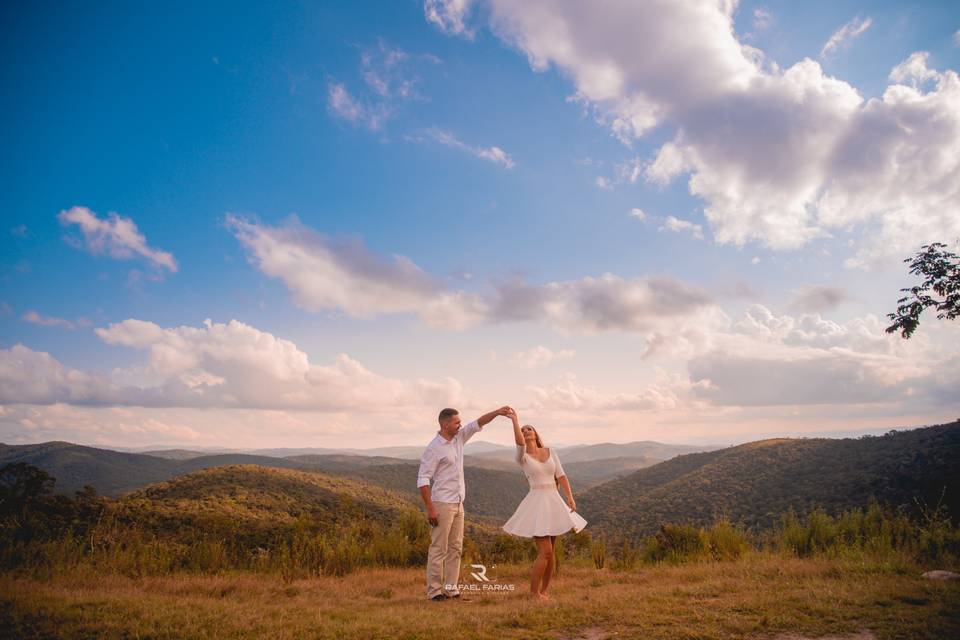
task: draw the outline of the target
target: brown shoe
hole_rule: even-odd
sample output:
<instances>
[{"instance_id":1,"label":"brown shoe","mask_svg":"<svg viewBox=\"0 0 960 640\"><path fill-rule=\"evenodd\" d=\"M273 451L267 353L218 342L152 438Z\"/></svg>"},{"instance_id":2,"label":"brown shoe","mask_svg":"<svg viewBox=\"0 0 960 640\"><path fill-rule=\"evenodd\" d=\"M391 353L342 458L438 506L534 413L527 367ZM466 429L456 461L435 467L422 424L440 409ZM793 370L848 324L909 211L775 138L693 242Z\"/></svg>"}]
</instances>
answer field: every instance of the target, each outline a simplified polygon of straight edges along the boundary
<instances>
[{"instance_id":1,"label":"brown shoe","mask_svg":"<svg viewBox=\"0 0 960 640\"><path fill-rule=\"evenodd\" d=\"M445 595L447 594L440 593L430 598L430 600L435 601L443 601L451 598L450 597L450 596Z\"/></svg>"}]
</instances>

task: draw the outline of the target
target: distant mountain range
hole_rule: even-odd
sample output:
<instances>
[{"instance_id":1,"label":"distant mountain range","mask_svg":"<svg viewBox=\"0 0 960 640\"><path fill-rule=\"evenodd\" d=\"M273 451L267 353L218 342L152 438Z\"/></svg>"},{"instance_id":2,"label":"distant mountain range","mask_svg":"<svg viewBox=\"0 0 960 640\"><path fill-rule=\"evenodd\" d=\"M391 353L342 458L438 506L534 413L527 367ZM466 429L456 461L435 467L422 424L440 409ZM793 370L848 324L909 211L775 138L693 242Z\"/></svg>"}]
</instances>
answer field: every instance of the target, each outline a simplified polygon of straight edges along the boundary
<instances>
[{"instance_id":1,"label":"distant mountain range","mask_svg":"<svg viewBox=\"0 0 960 640\"><path fill-rule=\"evenodd\" d=\"M302 465L285 459L239 454L220 454L182 459L167 459L144 454L129 453L90 447L59 441L54 441L33 445L8 445L0 443L0 466L10 463L22 461L40 468L56 478L55 492L71 493L88 484L104 495L114 496L134 490L142 486L201 469L229 464L257 464L268 467L301 469Z\"/></svg>"},{"instance_id":2,"label":"distant mountain range","mask_svg":"<svg viewBox=\"0 0 960 640\"><path fill-rule=\"evenodd\" d=\"M557 449L576 495L578 510L588 521L590 530L615 537L654 534L662 521L708 524L723 512L734 522L756 529L769 527L790 506L801 512L817 504L833 513L852 507L865 507L869 495L888 505L915 508L917 499L934 506L941 496L954 522L960 514L960 422L947 424L858 438L775 438L712 450L650 442L586 445ZM54 490L68 494L89 484L104 494L142 505L169 495L158 490L193 491L191 499L211 506L223 492L232 492L220 470L242 465L244 481L271 492L270 504L286 504L283 486L291 477L302 491L303 482L362 493L373 487L422 510L415 482L418 460L390 456L348 453L296 453L286 456L170 450L148 454L115 451L61 442L29 445L0 445L0 465L20 461L40 467L58 480ZM527 481L513 459L515 449L487 443L480 443L466 457L467 513L476 525L495 532L527 493ZM228 494L237 509L246 509L256 492L250 488ZM388 448L391 453L403 455L403 448Z\"/></svg>"},{"instance_id":3,"label":"distant mountain range","mask_svg":"<svg viewBox=\"0 0 960 640\"><path fill-rule=\"evenodd\" d=\"M426 445L427 438L422 446L396 446L365 449L351 448L325 448L317 447L295 448L237 449L227 449L219 448L209 449L201 448L195 449L152 447L128 448L114 447L113 450L131 453L139 453L173 459L186 459L216 454L238 454L255 455L281 458L306 455L347 455L389 457L400 459L419 459ZM470 453L480 453L510 449L510 447L482 441L474 441L467 444Z\"/></svg>"},{"instance_id":4,"label":"distant mountain range","mask_svg":"<svg viewBox=\"0 0 960 640\"><path fill-rule=\"evenodd\" d=\"M363 455L352 453L328 453L333 449L319 449L325 454L297 453L317 449L263 449L258 453L215 453L178 449L134 453L97 448L57 441L32 445L0 445L0 465L21 461L40 467L57 479L55 491L70 494L88 484L104 495L116 497L147 485L208 468L239 464L319 472L355 478L395 491L419 502L416 478L422 448L394 447L363 450L349 449L342 451L362 451ZM528 484L514 458L515 448L480 441L467 443L465 459L466 507L472 515L504 519L509 517L528 489ZM570 447L569 458L561 453L575 492L661 461L645 450L661 456L693 448L655 443L630 443ZM618 446L628 455L607 459L591 459L591 455L607 455L615 452ZM415 459L374 455L379 452L407 455L416 452ZM286 457L278 457L278 453L291 453Z\"/></svg>"},{"instance_id":5,"label":"distant mountain range","mask_svg":"<svg viewBox=\"0 0 960 640\"><path fill-rule=\"evenodd\" d=\"M0 465L21 460L42 468L57 478L56 491L69 494L89 483L104 495L115 496L148 484L200 469L229 464L257 464L268 467L326 471L362 477L396 490L416 492L415 479L418 462L424 447L390 447L370 449L262 449L247 453L206 451L181 449L153 450L137 453L92 447L59 441L29 445L0 445ZM577 491L661 461L678 454L705 449L651 442L624 443L556 448ZM526 488L525 481L514 459L515 448L479 441L467 443L465 460L468 488L478 502L494 502L486 500L486 492L498 493L497 486ZM470 482L470 476L477 477L477 482ZM503 477L489 472L507 473Z\"/></svg>"},{"instance_id":6,"label":"distant mountain range","mask_svg":"<svg viewBox=\"0 0 960 640\"><path fill-rule=\"evenodd\" d=\"M589 489L577 497L578 511L597 529L633 537L657 532L659 523L687 521L696 524L709 524L718 515L725 512L730 520L758 530L776 523L777 515L791 507L800 513L817 504L832 513L855 507L865 508L870 495L892 507L903 506L916 514L918 499L933 507L940 498L955 523L960 515L960 421L942 425L892 432L882 436L837 439L817 438L783 438L762 440L714 451L684 454Z\"/></svg>"},{"instance_id":7,"label":"distant mountain range","mask_svg":"<svg viewBox=\"0 0 960 640\"><path fill-rule=\"evenodd\" d=\"M351 448L315 448L221 449L195 449L149 447L133 449L116 447L110 449L128 453L139 453L172 459L186 459L217 454L242 454L284 458L308 455L347 455L385 457L400 459L419 460L429 438L420 446L396 446L365 449ZM690 445L673 445L649 441L639 441L627 443L606 443L587 445L576 445L555 448L564 461L589 461L607 458L639 456L664 460L683 453L714 450L723 447L719 445L694 446ZM512 460L515 445L502 445L474 439L465 446L465 453L482 458Z\"/></svg>"}]
</instances>

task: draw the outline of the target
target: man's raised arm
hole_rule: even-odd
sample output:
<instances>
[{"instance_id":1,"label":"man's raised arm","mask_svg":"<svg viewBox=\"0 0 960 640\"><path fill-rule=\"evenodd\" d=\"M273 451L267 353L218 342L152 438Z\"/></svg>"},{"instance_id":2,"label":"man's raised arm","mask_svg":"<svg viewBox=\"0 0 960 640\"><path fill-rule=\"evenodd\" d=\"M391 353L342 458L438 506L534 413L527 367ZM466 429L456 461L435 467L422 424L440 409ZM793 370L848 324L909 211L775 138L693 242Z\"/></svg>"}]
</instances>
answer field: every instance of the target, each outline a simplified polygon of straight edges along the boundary
<instances>
[{"instance_id":1,"label":"man's raised arm","mask_svg":"<svg viewBox=\"0 0 960 640\"><path fill-rule=\"evenodd\" d=\"M504 406L496 410L484 414L474 421L476 424L475 428L472 422L462 428L463 435L462 436L464 443L485 425L497 417L509 415L511 408L508 406Z\"/></svg>"}]
</instances>

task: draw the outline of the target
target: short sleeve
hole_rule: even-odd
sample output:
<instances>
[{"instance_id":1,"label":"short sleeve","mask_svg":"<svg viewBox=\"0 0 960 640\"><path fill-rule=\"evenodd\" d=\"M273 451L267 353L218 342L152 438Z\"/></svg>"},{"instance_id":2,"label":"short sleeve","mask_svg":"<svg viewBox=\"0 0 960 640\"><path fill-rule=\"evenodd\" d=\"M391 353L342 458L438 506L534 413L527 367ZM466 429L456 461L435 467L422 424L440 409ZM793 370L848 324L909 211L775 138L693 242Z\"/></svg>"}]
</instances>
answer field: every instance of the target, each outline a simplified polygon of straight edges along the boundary
<instances>
[{"instance_id":1,"label":"short sleeve","mask_svg":"<svg viewBox=\"0 0 960 640\"><path fill-rule=\"evenodd\" d=\"M423 453L420 460L420 465L418 470L417 487L426 486L430 484L437 466L437 460L432 448L428 447Z\"/></svg>"},{"instance_id":2,"label":"short sleeve","mask_svg":"<svg viewBox=\"0 0 960 640\"><path fill-rule=\"evenodd\" d=\"M516 445L517 449L515 459L518 464L522 464L525 450L525 445Z\"/></svg>"},{"instance_id":3,"label":"short sleeve","mask_svg":"<svg viewBox=\"0 0 960 640\"><path fill-rule=\"evenodd\" d=\"M555 450L552 450L551 452L554 458L555 466L555 478L559 478L565 475L564 471L559 458Z\"/></svg>"}]
</instances>

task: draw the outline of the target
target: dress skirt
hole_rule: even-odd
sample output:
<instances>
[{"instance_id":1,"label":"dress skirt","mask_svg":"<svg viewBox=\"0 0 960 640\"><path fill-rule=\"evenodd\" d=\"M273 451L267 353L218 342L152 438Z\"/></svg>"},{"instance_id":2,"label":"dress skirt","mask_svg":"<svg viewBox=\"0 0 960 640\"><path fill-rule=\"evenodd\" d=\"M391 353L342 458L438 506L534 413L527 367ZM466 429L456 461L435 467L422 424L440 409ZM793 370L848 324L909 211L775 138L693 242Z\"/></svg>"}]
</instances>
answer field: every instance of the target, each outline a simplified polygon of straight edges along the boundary
<instances>
[{"instance_id":1,"label":"dress skirt","mask_svg":"<svg viewBox=\"0 0 960 640\"><path fill-rule=\"evenodd\" d=\"M553 483L548 486L532 487L520 503L514 513L501 528L512 535L527 537L560 535L572 529L577 533L588 524L578 513L571 511L557 490Z\"/></svg>"}]
</instances>

